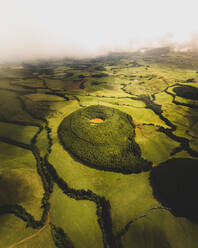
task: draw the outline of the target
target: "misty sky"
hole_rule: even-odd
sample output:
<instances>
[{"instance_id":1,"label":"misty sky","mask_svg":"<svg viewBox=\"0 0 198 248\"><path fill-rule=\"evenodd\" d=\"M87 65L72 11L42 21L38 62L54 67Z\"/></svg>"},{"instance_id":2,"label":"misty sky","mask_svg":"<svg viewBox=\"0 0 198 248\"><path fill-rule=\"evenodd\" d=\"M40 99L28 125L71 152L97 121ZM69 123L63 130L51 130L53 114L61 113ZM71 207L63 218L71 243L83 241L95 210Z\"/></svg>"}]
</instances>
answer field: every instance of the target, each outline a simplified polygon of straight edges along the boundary
<instances>
[{"instance_id":1,"label":"misty sky","mask_svg":"<svg viewBox=\"0 0 198 248\"><path fill-rule=\"evenodd\" d=\"M72 55L82 56L99 54L108 51L112 51L118 49L130 50L148 45L156 46L160 44L166 44L169 42L176 42L180 44L191 40L198 32L198 2L195 0L131 0L0 0L0 60L18 60L44 57Z\"/></svg>"}]
</instances>

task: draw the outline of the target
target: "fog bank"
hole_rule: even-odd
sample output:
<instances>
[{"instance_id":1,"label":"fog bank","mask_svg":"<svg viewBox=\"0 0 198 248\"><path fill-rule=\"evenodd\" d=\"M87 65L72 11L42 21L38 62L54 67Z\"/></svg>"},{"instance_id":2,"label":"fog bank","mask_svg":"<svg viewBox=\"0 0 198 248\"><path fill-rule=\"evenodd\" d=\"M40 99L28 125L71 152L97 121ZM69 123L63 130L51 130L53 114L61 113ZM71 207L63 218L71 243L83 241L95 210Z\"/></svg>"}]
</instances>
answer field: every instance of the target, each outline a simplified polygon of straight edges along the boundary
<instances>
[{"instance_id":1,"label":"fog bank","mask_svg":"<svg viewBox=\"0 0 198 248\"><path fill-rule=\"evenodd\" d=\"M185 1L171 0L111 0L42 0L20 0L16 1L10 0L0 0L0 60L18 60L55 57L64 56L76 56L80 57L101 55L110 51L132 51L144 47L154 47L172 45L182 49L186 47L194 48L198 46L198 22L197 7L196 1L192 0Z\"/></svg>"}]
</instances>

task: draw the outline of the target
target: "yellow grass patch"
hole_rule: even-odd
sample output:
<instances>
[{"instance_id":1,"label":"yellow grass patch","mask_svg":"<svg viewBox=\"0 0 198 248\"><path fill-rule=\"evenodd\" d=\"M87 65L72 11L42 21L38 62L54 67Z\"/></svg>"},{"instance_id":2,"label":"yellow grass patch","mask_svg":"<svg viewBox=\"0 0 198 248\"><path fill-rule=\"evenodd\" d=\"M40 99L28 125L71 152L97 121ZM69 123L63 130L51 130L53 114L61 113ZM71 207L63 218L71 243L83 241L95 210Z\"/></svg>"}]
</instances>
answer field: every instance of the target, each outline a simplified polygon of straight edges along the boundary
<instances>
[{"instance_id":1,"label":"yellow grass patch","mask_svg":"<svg viewBox=\"0 0 198 248\"><path fill-rule=\"evenodd\" d=\"M105 120L103 120L99 118L94 118L96 119L92 119L91 122L94 123L100 123L104 121Z\"/></svg>"}]
</instances>

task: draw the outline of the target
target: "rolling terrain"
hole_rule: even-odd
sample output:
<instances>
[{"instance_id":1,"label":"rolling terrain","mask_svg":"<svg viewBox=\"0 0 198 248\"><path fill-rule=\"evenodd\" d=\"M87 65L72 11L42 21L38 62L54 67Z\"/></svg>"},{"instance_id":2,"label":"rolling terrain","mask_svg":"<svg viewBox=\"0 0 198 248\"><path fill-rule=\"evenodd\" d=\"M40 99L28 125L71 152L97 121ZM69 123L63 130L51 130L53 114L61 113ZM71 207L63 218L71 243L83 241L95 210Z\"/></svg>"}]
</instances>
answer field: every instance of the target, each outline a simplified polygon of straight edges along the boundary
<instances>
[{"instance_id":1,"label":"rolling terrain","mask_svg":"<svg viewBox=\"0 0 198 248\"><path fill-rule=\"evenodd\" d=\"M10 64L0 63L0 248L44 248L104 248L197 248L198 238L198 202L197 198L198 134L198 59L197 52L173 52L167 48L149 50L144 53L117 53L102 57L86 59L68 59L47 60Z\"/></svg>"}]
</instances>

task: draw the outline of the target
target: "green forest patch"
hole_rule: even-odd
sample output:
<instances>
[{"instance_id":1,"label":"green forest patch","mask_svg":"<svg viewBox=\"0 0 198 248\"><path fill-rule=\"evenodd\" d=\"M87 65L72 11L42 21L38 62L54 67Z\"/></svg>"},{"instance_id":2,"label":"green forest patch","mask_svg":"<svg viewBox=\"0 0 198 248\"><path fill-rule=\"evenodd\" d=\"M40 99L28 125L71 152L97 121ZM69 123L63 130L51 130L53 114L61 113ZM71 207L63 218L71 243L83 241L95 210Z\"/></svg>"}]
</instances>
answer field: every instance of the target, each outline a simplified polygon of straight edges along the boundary
<instances>
[{"instance_id":1,"label":"green forest patch","mask_svg":"<svg viewBox=\"0 0 198 248\"><path fill-rule=\"evenodd\" d=\"M64 119L60 126L58 131L61 142L65 149L69 150L76 157L89 165L99 169L117 171L125 173L135 173L140 172L143 170L148 170L150 167L150 163L141 159L141 152L138 145L134 141L135 134L134 129L134 125L130 116L118 110L100 105L93 105L73 113ZM92 123L91 120L96 118L100 118L104 121L101 123Z\"/></svg>"}]
</instances>

